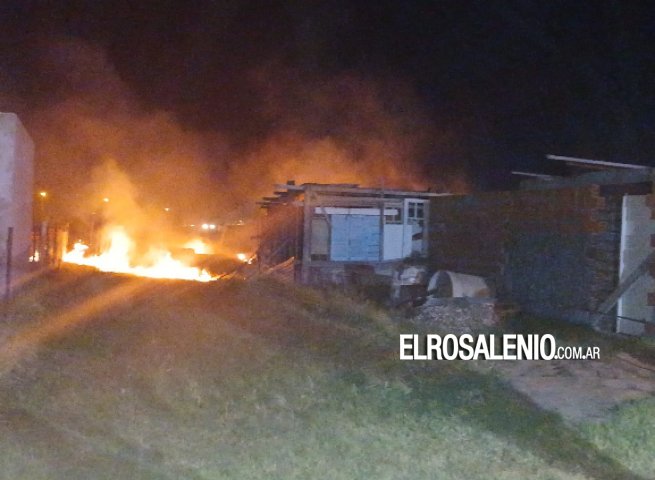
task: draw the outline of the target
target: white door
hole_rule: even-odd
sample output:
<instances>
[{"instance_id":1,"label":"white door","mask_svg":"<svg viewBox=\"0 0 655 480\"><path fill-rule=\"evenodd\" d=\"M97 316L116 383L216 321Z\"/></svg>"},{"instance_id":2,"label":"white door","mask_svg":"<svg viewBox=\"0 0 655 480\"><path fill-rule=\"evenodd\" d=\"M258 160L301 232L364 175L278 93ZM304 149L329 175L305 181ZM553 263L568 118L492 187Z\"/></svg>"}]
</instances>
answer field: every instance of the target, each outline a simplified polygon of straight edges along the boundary
<instances>
[{"instance_id":1,"label":"white door","mask_svg":"<svg viewBox=\"0 0 655 480\"><path fill-rule=\"evenodd\" d=\"M620 259L620 280L625 279L654 250L650 239L655 233L655 222L652 218L651 208L646 204L646 195L632 196L623 196ZM617 332L635 335L640 335L644 333L644 324L626 319L631 318L648 321L655 321L655 307L648 306L648 294L655 292L655 281L652 276L646 273L635 282L619 299L617 312L619 317L626 317L617 319Z\"/></svg>"},{"instance_id":2,"label":"white door","mask_svg":"<svg viewBox=\"0 0 655 480\"><path fill-rule=\"evenodd\" d=\"M427 243L425 223L427 218L428 202L424 200L407 199L405 206L405 232L410 244L404 246L407 251L406 256L415 255L424 256L427 251Z\"/></svg>"}]
</instances>

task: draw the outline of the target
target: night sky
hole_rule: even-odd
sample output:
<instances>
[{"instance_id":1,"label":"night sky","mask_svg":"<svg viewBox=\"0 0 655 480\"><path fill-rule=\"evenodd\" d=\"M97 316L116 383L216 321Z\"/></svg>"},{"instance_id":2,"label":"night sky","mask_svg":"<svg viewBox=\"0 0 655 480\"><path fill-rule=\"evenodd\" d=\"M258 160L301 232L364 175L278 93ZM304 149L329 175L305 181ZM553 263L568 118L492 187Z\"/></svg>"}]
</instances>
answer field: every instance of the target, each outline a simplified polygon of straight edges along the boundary
<instances>
[{"instance_id":1,"label":"night sky","mask_svg":"<svg viewBox=\"0 0 655 480\"><path fill-rule=\"evenodd\" d=\"M348 118L347 106L316 102L308 112L305 106L306 91L332 92L327 97L340 97L339 85L374 85L385 114L429 127L419 149L412 150L410 160L425 178L436 178L443 172L464 171L474 189L502 188L510 185L510 169L548 171L551 166L544 158L547 153L654 165L655 137L655 7L642 3L614 1L505 1L463 2L387 1L361 3L346 1L277 2L273 1L176 2L170 1L58 2L4 1L0 7L0 110L16 110L30 129L37 113L87 88L106 89L111 97L112 84L78 85L73 67L63 76L43 58L43 45L58 41L78 41L102 53L130 99L144 112L166 112L188 132L220 139L231 154L207 168L211 176L234 168L244 155L250 156L277 131L301 131L304 139L336 138L354 151L359 148L352 136L366 134L366 117ZM38 143L42 125L31 128Z\"/></svg>"}]
</instances>

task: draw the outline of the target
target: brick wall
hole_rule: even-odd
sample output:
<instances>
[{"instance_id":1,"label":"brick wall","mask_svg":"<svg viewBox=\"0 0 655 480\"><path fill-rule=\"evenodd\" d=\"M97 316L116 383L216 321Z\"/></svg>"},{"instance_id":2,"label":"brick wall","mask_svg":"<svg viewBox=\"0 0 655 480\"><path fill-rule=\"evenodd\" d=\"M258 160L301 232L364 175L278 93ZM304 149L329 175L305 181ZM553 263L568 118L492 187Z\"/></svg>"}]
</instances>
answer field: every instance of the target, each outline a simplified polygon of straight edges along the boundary
<instances>
[{"instance_id":1,"label":"brick wall","mask_svg":"<svg viewBox=\"0 0 655 480\"><path fill-rule=\"evenodd\" d=\"M507 192L499 192L462 196L438 197L432 200L430 211L430 243L429 250L431 262L434 268L450 270L488 277L496 281L503 272L506 261L507 226L512 202L511 194Z\"/></svg>"},{"instance_id":2,"label":"brick wall","mask_svg":"<svg viewBox=\"0 0 655 480\"><path fill-rule=\"evenodd\" d=\"M620 195L601 196L598 185L578 188L483 193L467 196L442 197L434 199L431 205L431 267L485 276L495 284L499 297L517 301L525 310L549 316L561 316L562 312L594 310L616 285L618 274L621 199Z\"/></svg>"}]
</instances>

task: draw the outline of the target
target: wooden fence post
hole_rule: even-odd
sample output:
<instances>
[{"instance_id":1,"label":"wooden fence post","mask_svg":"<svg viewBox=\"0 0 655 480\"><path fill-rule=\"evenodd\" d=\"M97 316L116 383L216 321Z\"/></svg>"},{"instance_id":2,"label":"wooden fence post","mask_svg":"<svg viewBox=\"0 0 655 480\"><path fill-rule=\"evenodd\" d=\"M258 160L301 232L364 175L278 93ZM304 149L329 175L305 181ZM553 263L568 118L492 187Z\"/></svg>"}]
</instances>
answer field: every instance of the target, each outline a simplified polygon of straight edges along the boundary
<instances>
[{"instance_id":1,"label":"wooden fence post","mask_svg":"<svg viewBox=\"0 0 655 480\"><path fill-rule=\"evenodd\" d=\"M11 273L12 267L12 261L13 239L13 227L8 227L6 245L6 257L5 296L5 300L9 300L11 293L11 281L12 277Z\"/></svg>"}]
</instances>

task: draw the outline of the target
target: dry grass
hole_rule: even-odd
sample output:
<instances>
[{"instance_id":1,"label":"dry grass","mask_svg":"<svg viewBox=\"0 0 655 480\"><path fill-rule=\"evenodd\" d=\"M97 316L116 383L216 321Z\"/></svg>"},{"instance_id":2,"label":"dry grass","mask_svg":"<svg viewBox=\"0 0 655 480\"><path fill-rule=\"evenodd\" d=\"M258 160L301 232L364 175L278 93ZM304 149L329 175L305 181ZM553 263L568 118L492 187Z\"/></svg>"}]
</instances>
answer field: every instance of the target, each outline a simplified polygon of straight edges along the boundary
<instances>
[{"instance_id":1,"label":"dry grass","mask_svg":"<svg viewBox=\"0 0 655 480\"><path fill-rule=\"evenodd\" d=\"M638 423L601 430L571 430L556 417L539 411L496 378L469 371L464 364L403 364L396 358L397 326L388 313L374 305L333 292L322 292L265 281L207 285L139 280L75 271L66 271L37 281L8 307L8 321L14 332L44 328L48 334L26 336L33 342L0 381L0 478L15 479L129 479L318 478L497 479L633 478L631 461L611 455L604 444L615 430L628 439L640 436ZM70 314L84 304L96 304L99 298L115 288L124 293L79 316ZM643 454L634 470L643 473L649 465ZM69 318L56 329L50 325L63 317Z\"/></svg>"}]
</instances>

